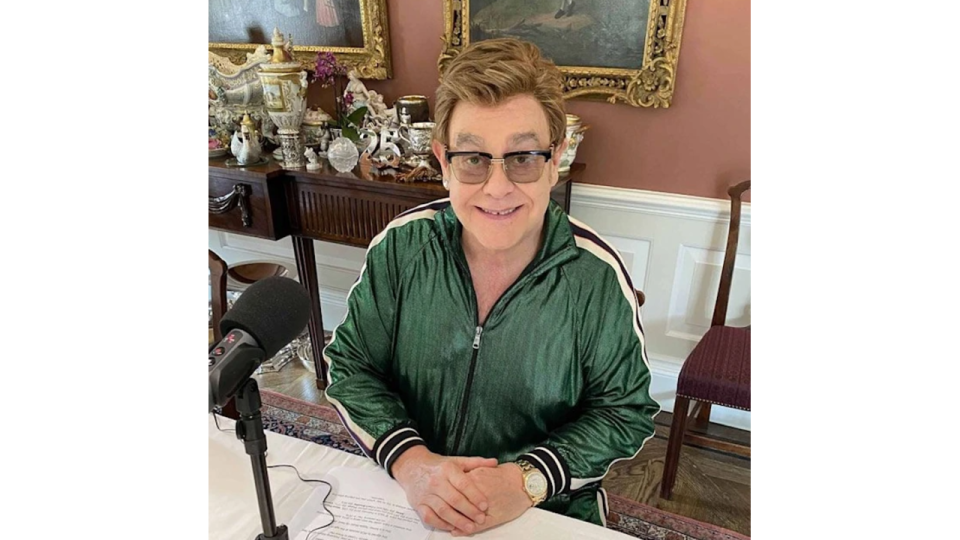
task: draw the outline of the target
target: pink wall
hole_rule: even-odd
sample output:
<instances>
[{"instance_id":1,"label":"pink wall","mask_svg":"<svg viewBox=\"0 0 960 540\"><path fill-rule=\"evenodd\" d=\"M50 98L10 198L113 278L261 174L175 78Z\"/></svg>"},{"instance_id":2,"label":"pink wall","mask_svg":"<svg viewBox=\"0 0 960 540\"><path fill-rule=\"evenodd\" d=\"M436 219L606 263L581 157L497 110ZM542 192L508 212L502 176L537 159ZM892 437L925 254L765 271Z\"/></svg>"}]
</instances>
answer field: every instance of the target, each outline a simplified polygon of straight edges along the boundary
<instances>
[{"instance_id":1,"label":"pink wall","mask_svg":"<svg viewBox=\"0 0 960 540\"><path fill-rule=\"evenodd\" d=\"M580 115L590 126L576 159L587 164L584 182L593 184L667 192L726 199L726 187L750 177L750 0L688 0L674 99L670 109L640 109L624 105L572 100L567 102L568 112ZM388 105L403 94L421 94L430 97L431 113L438 76L437 61L442 45L442 0L387 0L394 78L386 81L366 81L367 87L383 94ZM315 91L310 94L330 111L332 91Z\"/></svg>"}]
</instances>

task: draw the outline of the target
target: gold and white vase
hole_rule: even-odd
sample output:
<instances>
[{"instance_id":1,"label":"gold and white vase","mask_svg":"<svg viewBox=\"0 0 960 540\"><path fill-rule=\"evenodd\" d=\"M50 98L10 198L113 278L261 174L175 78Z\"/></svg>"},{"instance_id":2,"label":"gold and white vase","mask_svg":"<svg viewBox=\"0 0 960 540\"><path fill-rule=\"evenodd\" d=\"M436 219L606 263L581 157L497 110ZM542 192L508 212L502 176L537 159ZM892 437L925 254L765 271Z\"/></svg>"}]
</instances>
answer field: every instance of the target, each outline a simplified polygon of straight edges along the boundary
<instances>
[{"instance_id":1,"label":"gold and white vase","mask_svg":"<svg viewBox=\"0 0 960 540\"><path fill-rule=\"evenodd\" d=\"M558 171L562 173L569 172L572 164L575 160L577 149L583 138L583 134L589 127L582 124L580 117L572 114L566 114L566 136L568 145L561 157L560 165Z\"/></svg>"},{"instance_id":2,"label":"gold and white vase","mask_svg":"<svg viewBox=\"0 0 960 540\"><path fill-rule=\"evenodd\" d=\"M260 65L259 76L263 91L263 103L276 127L282 150L284 168L302 168L305 164L303 140L300 131L306 109L307 73L302 67L301 63L293 58L291 40L284 38L276 28L272 38L273 52L271 61Z\"/></svg>"},{"instance_id":3,"label":"gold and white vase","mask_svg":"<svg viewBox=\"0 0 960 540\"><path fill-rule=\"evenodd\" d=\"M301 131L304 135L305 145L314 147L320 146L324 136L327 132L328 126L332 121L332 117L319 108L309 109L305 113L301 127Z\"/></svg>"}]
</instances>

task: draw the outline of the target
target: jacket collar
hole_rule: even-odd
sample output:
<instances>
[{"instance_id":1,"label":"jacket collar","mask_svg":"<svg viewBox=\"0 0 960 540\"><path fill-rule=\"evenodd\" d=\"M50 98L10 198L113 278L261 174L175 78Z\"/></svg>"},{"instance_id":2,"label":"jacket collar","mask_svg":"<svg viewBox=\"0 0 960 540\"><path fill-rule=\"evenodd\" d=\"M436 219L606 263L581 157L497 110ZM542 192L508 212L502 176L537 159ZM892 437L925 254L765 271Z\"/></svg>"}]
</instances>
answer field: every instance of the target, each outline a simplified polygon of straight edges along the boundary
<instances>
[{"instance_id":1,"label":"jacket collar","mask_svg":"<svg viewBox=\"0 0 960 540\"><path fill-rule=\"evenodd\" d=\"M559 204L551 200L545 213L544 225L542 233L542 244L537 254L532 262L523 273L522 277L528 275L538 275L577 257L578 253L575 240L566 214ZM434 219L439 226L441 237L445 246L451 251L463 268L468 268L462 245L463 228L451 204L435 214Z\"/></svg>"}]
</instances>

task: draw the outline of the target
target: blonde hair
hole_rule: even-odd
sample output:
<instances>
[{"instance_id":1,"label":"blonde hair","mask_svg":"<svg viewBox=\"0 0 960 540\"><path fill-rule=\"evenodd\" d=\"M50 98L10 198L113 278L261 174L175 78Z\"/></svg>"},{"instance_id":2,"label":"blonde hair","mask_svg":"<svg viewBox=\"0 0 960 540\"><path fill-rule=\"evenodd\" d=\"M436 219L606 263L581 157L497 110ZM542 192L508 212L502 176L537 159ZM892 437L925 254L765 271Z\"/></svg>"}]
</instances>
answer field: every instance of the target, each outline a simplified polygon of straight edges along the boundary
<instances>
[{"instance_id":1,"label":"blonde hair","mask_svg":"<svg viewBox=\"0 0 960 540\"><path fill-rule=\"evenodd\" d=\"M566 121L564 102L562 95L562 75L553 62L543 56L536 45L513 38L500 38L472 43L451 60L443 74L436 94L434 138L444 145L448 144L449 120L456 105L461 101L484 106L496 105L516 95L529 94L539 101L545 112L550 131L550 143L558 148L565 137Z\"/></svg>"}]
</instances>

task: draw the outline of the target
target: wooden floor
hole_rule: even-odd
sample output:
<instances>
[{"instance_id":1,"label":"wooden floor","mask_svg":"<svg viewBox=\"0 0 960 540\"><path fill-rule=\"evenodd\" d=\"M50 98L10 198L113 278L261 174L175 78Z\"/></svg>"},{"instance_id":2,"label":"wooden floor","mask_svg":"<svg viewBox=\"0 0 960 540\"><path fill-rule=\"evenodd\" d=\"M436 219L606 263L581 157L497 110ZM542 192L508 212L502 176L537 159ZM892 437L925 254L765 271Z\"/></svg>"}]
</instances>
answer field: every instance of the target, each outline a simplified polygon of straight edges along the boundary
<instances>
[{"instance_id":1,"label":"wooden floor","mask_svg":"<svg viewBox=\"0 0 960 540\"><path fill-rule=\"evenodd\" d=\"M750 460L717 451L686 445L683 448L672 500L659 500L659 491L672 415L663 411L656 418L657 429L655 437L647 442L643 449L634 459L616 463L603 481L604 488L611 493L698 520L750 535ZM279 372L259 374L254 377L261 387L289 396L314 403L327 403L321 391L316 389L314 372L298 360L294 360ZM704 434L708 437L735 442L749 446L749 432L711 424Z\"/></svg>"}]
</instances>

